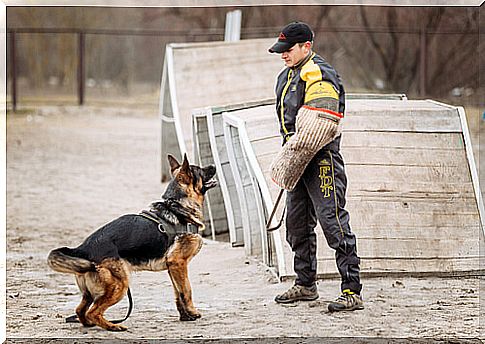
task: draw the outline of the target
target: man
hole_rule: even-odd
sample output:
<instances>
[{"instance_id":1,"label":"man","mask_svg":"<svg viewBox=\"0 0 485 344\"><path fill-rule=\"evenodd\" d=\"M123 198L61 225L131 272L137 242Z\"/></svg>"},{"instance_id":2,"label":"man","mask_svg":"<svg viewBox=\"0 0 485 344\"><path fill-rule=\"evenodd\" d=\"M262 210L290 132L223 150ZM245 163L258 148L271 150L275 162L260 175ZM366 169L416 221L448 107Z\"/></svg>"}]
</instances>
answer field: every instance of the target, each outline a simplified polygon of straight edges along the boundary
<instances>
[{"instance_id":1,"label":"man","mask_svg":"<svg viewBox=\"0 0 485 344\"><path fill-rule=\"evenodd\" d=\"M329 246L336 251L336 262L341 278L341 295L327 306L331 312L360 309L364 308L362 299L360 295L362 287L360 283L359 268L360 259L357 255L355 235L351 231L349 224L349 213L344 209L346 186L347 182L342 158L339 152L341 134L318 151L308 164L294 189L287 193L287 213L286 217L287 239L294 253L294 269L297 275L295 283L290 289L274 298L277 303L286 303L315 300L319 297L316 284L317 261L316 256L316 235L314 231L318 218ZM293 22L284 27L275 44L268 51L272 53L280 53L286 67L278 76L276 83L276 93L277 99L276 108L284 143L295 133L295 122L301 107L315 111L343 116L345 104L345 93L338 74L323 58L312 52L313 33L307 24L300 22Z\"/></svg>"}]
</instances>

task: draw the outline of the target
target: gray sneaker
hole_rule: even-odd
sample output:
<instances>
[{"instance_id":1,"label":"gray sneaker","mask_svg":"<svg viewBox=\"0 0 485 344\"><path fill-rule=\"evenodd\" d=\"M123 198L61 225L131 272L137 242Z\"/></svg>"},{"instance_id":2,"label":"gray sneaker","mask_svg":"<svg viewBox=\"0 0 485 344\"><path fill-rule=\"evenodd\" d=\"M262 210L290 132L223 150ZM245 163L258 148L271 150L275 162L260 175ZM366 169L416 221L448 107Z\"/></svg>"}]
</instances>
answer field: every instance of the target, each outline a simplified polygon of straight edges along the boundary
<instances>
[{"instance_id":1,"label":"gray sneaker","mask_svg":"<svg viewBox=\"0 0 485 344\"><path fill-rule=\"evenodd\" d=\"M316 285L311 287L307 287L299 285L294 285L283 293L276 296L274 300L278 303L292 303L296 301L312 301L318 299L319 296Z\"/></svg>"},{"instance_id":2,"label":"gray sneaker","mask_svg":"<svg viewBox=\"0 0 485 344\"><path fill-rule=\"evenodd\" d=\"M328 305L328 310L331 312L360 310L364 309L363 298L359 295L345 290L336 300L332 302Z\"/></svg>"}]
</instances>

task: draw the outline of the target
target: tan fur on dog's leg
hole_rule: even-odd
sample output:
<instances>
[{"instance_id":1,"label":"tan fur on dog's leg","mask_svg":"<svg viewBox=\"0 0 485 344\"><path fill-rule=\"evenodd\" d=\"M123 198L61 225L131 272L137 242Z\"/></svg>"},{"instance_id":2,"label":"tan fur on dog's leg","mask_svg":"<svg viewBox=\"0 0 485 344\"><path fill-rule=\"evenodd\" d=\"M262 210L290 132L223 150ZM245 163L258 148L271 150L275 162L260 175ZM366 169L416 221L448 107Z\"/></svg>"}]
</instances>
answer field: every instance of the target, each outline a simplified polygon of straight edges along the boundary
<instances>
[{"instance_id":1,"label":"tan fur on dog's leg","mask_svg":"<svg viewBox=\"0 0 485 344\"><path fill-rule=\"evenodd\" d=\"M102 286L104 290L104 294L96 298L92 307L86 314L86 319L90 322L107 330L114 331L124 331L128 329L125 326L113 324L104 318L104 312L110 307L120 301L127 292L129 279L128 278L128 272L126 267L122 261L117 259L107 259L97 266L97 280L98 286Z\"/></svg>"},{"instance_id":2,"label":"tan fur on dog's leg","mask_svg":"<svg viewBox=\"0 0 485 344\"><path fill-rule=\"evenodd\" d=\"M187 266L189 261L199 252L202 245L202 240L200 236L188 234L183 236L178 237L174 245L167 258L168 271L173 284L175 297L177 308L180 314L180 320L185 321L195 320L201 317L201 314L196 309L193 304L192 297L192 292L190 282L188 276L188 271Z\"/></svg>"},{"instance_id":3,"label":"tan fur on dog's leg","mask_svg":"<svg viewBox=\"0 0 485 344\"><path fill-rule=\"evenodd\" d=\"M192 321L197 319L201 317L201 315L195 308L192 302L192 298L191 296L192 292L189 280L187 274L187 266L184 262L180 262L169 267L169 275L172 281L173 286L174 290L175 299L177 308L180 314L180 321Z\"/></svg>"}]
</instances>

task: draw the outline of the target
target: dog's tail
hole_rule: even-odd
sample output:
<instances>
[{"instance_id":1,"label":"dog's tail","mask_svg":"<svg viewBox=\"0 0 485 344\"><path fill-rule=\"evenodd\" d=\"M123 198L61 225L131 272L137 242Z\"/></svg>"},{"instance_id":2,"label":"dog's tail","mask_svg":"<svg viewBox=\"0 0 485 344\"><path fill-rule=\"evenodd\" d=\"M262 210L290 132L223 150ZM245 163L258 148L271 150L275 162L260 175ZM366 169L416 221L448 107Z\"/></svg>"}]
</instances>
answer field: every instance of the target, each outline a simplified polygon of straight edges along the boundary
<instances>
[{"instance_id":1,"label":"dog's tail","mask_svg":"<svg viewBox=\"0 0 485 344\"><path fill-rule=\"evenodd\" d=\"M51 251L47 259L48 265L54 270L59 272L68 273L83 273L96 270L94 263L86 259L78 257L74 254L74 250L66 247L62 247Z\"/></svg>"}]
</instances>

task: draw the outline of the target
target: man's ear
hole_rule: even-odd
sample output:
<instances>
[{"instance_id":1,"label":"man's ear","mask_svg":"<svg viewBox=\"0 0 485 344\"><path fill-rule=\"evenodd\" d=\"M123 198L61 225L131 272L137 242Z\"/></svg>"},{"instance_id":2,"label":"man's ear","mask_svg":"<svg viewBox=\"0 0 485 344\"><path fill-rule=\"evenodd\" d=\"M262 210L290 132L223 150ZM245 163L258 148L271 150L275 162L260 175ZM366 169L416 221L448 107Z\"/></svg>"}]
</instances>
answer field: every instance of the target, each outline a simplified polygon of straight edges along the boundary
<instances>
[{"instance_id":1,"label":"man's ear","mask_svg":"<svg viewBox=\"0 0 485 344\"><path fill-rule=\"evenodd\" d=\"M174 170L181 166L180 165L180 164L175 157L170 154L168 154L168 159L170 166L172 176L174 171Z\"/></svg>"}]
</instances>

